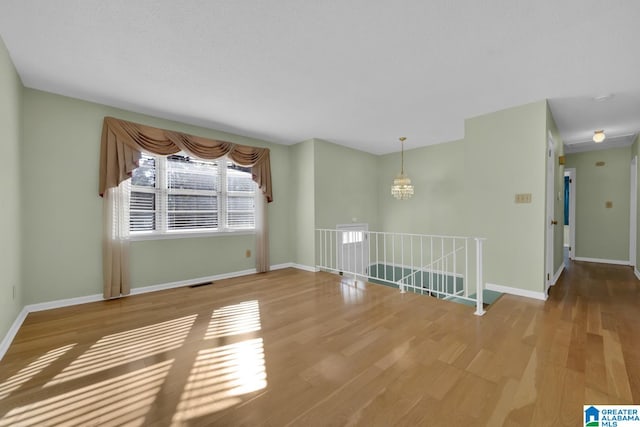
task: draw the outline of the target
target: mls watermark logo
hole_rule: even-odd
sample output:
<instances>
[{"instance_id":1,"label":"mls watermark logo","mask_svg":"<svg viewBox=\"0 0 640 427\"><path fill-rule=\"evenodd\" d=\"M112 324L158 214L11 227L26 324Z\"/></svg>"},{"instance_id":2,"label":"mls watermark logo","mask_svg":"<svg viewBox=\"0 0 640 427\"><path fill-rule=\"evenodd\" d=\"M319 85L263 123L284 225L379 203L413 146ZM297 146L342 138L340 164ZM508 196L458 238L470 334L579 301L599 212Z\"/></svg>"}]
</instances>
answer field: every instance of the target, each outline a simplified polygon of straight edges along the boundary
<instances>
[{"instance_id":1,"label":"mls watermark logo","mask_svg":"<svg viewBox=\"0 0 640 427\"><path fill-rule=\"evenodd\" d=\"M585 404L584 416L585 426L594 427L599 427L599 416L600 411L596 407L592 406L586 407Z\"/></svg>"},{"instance_id":2,"label":"mls watermark logo","mask_svg":"<svg viewBox=\"0 0 640 427\"><path fill-rule=\"evenodd\" d=\"M583 405L584 415L583 421L585 427L640 427L640 405Z\"/></svg>"}]
</instances>

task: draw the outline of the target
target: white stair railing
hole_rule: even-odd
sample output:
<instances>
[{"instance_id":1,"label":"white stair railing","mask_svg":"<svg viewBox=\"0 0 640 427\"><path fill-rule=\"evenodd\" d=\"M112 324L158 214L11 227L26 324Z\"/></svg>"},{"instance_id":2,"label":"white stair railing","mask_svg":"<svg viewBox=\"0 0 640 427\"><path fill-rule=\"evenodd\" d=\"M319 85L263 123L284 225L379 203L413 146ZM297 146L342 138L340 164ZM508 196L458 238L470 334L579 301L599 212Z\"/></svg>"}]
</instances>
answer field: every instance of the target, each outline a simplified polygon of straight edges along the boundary
<instances>
[{"instance_id":1,"label":"white stair railing","mask_svg":"<svg viewBox=\"0 0 640 427\"><path fill-rule=\"evenodd\" d=\"M483 238L366 231L355 231L331 229L316 229L316 267L321 270L350 275L366 281L396 286L403 292L410 291L433 296L437 298L472 303L476 308L475 315L484 315L483 302Z\"/></svg>"}]
</instances>

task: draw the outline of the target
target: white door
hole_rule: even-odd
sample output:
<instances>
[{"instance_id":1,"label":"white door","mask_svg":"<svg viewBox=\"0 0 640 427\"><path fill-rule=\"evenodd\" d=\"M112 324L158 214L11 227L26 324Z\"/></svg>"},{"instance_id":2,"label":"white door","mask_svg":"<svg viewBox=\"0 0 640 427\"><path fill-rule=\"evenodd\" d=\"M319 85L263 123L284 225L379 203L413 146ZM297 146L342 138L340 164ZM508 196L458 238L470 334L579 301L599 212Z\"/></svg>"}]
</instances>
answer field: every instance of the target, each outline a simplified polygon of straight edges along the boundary
<instances>
[{"instance_id":1,"label":"white door","mask_svg":"<svg viewBox=\"0 0 640 427\"><path fill-rule=\"evenodd\" d=\"M545 290L546 294L553 280L554 271L553 267L554 261L554 230L557 223L555 217L555 144L550 134L548 138L547 157L547 174L546 179L547 183L546 194L546 254L547 252L546 261Z\"/></svg>"},{"instance_id":2,"label":"white door","mask_svg":"<svg viewBox=\"0 0 640 427\"><path fill-rule=\"evenodd\" d=\"M340 272L353 274L355 276L368 276L369 258L368 224L340 224L336 226L338 231L338 235L336 252L337 256L337 268Z\"/></svg>"}]
</instances>

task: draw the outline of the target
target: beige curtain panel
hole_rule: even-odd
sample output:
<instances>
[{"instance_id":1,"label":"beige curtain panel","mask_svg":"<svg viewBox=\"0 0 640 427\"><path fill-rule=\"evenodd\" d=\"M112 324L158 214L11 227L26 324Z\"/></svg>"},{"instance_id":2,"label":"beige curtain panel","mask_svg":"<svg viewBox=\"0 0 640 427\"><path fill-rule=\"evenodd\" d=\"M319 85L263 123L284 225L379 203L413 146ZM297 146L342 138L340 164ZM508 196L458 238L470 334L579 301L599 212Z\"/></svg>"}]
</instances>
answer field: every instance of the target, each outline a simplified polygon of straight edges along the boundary
<instances>
[{"instance_id":1,"label":"beige curtain panel","mask_svg":"<svg viewBox=\"0 0 640 427\"><path fill-rule=\"evenodd\" d=\"M137 168L142 151L160 155L169 155L182 151L203 159L215 159L226 155L239 166L251 167L253 180L257 183L267 204L273 200L269 149L240 145L143 125L105 116L103 124L100 161L99 194L104 199L105 213L103 251L104 283L104 297L109 298L129 294L128 228L118 225L118 219L127 214L122 209L127 192L122 186L131 176L133 170ZM262 210L263 216L257 225L256 250L256 268L258 272L269 271L268 233L266 211L266 204L261 199L256 209Z\"/></svg>"}]
</instances>

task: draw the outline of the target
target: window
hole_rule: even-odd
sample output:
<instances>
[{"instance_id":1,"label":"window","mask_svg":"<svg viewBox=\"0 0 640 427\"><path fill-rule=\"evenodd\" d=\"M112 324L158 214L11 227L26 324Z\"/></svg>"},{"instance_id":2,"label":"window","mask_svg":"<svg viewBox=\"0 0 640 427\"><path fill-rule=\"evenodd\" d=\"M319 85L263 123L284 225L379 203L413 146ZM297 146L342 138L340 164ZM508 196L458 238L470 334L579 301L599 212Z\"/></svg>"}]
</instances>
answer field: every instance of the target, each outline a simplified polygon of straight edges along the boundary
<instances>
[{"instance_id":1,"label":"window","mask_svg":"<svg viewBox=\"0 0 640 427\"><path fill-rule=\"evenodd\" d=\"M362 242L364 239L364 232L362 231L343 231L342 234L342 244L348 244Z\"/></svg>"},{"instance_id":2,"label":"window","mask_svg":"<svg viewBox=\"0 0 640 427\"><path fill-rule=\"evenodd\" d=\"M255 205L256 185L252 179L250 168L241 167L225 158L207 160L191 157L183 153L168 156L155 156L143 154L138 168L134 170L131 183L130 214L129 228L132 235L153 234L174 234L200 232L205 233L255 229Z\"/></svg>"}]
</instances>

